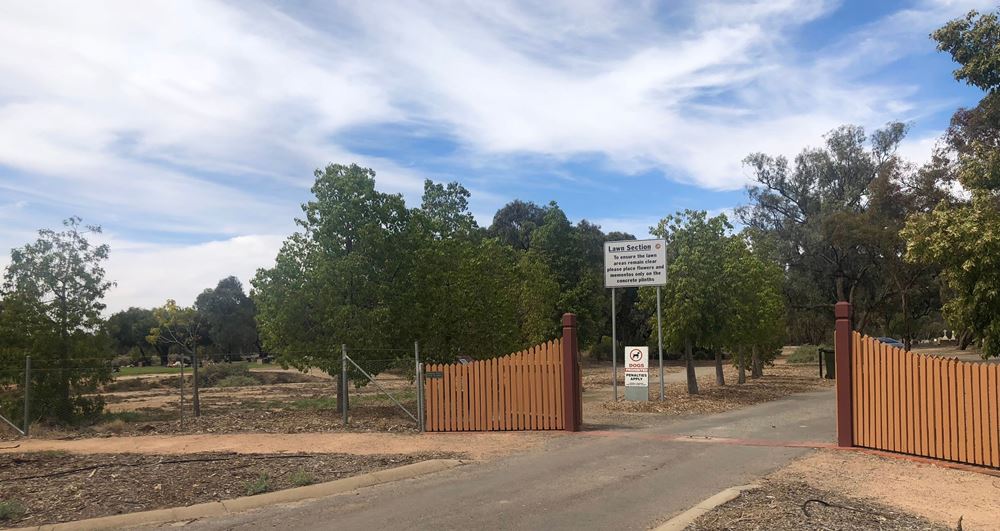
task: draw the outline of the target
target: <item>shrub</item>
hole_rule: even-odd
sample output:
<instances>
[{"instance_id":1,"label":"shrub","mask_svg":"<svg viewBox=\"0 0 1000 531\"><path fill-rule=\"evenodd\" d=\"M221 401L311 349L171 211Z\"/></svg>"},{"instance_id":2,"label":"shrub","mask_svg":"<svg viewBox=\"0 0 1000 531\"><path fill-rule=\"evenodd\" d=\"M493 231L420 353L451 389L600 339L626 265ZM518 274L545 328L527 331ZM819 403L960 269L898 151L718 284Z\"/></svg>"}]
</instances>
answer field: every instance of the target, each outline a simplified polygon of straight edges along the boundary
<instances>
[{"instance_id":1,"label":"shrub","mask_svg":"<svg viewBox=\"0 0 1000 531\"><path fill-rule=\"evenodd\" d=\"M802 345L795 348L795 350L788 358L786 362L796 364L805 364L810 363L815 364L819 364L819 349L833 350L829 345L822 345L818 346L814 345Z\"/></svg>"},{"instance_id":2,"label":"shrub","mask_svg":"<svg viewBox=\"0 0 1000 531\"><path fill-rule=\"evenodd\" d=\"M22 504L15 500L0 500L0 521L10 521L17 520L24 516L26 511Z\"/></svg>"},{"instance_id":3,"label":"shrub","mask_svg":"<svg viewBox=\"0 0 1000 531\"><path fill-rule=\"evenodd\" d=\"M612 352L612 341L610 337L606 336L602 336L599 341L592 346L590 352L591 357L596 361L611 360ZM620 347L618 350L619 354L621 353Z\"/></svg>"},{"instance_id":4,"label":"shrub","mask_svg":"<svg viewBox=\"0 0 1000 531\"><path fill-rule=\"evenodd\" d=\"M204 366L200 368L199 377L199 382L202 387L213 387L218 385L220 381L233 376L243 377L252 379L248 364L239 363L235 364L227 363L221 363Z\"/></svg>"},{"instance_id":5,"label":"shrub","mask_svg":"<svg viewBox=\"0 0 1000 531\"><path fill-rule=\"evenodd\" d=\"M296 486L306 486L315 483L315 477L309 472L300 467L291 474L290 479L291 483Z\"/></svg>"},{"instance_id":6,"label":"shrub","mask_svg":"<svg viewBox=\"0 0 1000 531\"><path fill-rule=\"evenodd\" d=\"M228 376L217 382L216 387L238 387L258 385L260 382L254 378L249 376L233 375L235 376Z\"/></svg>"},{"instance_id":7,"label":"shrub","mask_svg":"<svg viewBox=\"0 0 1000 531\"><path fill-rule=\"evenodd\" d=\"M118 418L109 422L104 425L104 429L108 432L116 434L120 434L126 429L126 423L122 418Z\"/></svg>"},{"instance_id":8,"label":"shrub","mask_svg":"<svg viewBox=\"0 0 1000 531\"><path fill-rule=\"evenodd\" d=\"M270 489L270 476L266 473L261 473L255 480L247 482L245 486L246 495L251 496L268 492Z\"/></svg>"}]
</instances>

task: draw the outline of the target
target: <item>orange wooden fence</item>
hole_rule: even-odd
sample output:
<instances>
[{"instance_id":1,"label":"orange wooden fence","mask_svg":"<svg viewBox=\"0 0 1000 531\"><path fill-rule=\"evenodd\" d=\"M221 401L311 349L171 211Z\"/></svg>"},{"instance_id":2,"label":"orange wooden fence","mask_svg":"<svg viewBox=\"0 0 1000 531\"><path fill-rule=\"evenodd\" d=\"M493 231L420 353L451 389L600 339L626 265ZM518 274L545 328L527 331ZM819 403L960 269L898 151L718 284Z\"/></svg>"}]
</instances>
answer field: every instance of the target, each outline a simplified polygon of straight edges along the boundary
<instances>
[{"instance_id":1,"label":"orange wooden fence","mask_svg":"<svg viewBox=\"0 0 1000 531\"><path fill-rule=\"evenodd\" d=\"M957 360L919 354L892 347L867 336L852 331L850 350L850 366L853 445L985 466L1000 467L1000 365L963 362Z\"/></svg>"},{"instance_id":2,"label":"orange wooden fence","mask_svg":"<svg viewBox=\"0 0 1000 531\"><path fill-rule=\"evenodd\" d=\"M425 430L430 431L556 430L565 428L564 408L562 338L541 344L524 351L497 358L475 361L465 364L425 364Z\"/></svg>"}]
</instances>

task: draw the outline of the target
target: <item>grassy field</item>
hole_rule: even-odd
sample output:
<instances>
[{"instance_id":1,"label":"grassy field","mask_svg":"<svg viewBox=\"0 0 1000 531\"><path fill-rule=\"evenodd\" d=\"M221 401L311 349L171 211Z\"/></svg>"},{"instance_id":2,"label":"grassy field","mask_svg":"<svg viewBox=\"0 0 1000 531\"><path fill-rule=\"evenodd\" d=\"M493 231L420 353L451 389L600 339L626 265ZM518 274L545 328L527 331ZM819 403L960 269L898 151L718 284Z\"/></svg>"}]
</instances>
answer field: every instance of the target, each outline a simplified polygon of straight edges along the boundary
<instances>
[{"instance_id":1,"label":"grassy field","mask_svg":"<svg viewBox=\"0 0 1000 531\"><path fill-rule=\"evenodd\" d=\"M122 376L161 374L180 374L180 367L175 367L148 366L144 367L121 367L117 375ZM229 363L226 365L233 367L244 366L253 368L250 363L246 362ZM192 368L189 366L185 368L185 373L191 373ZM202 367L207 367L207 365L202 365Z\"/></svg>"},{"instance_id":2,"label":"grassy field","mask_svg":"<svg viewBox=\"0 0 1000 531\"><path fill-rule=\"evenodd\" d=\"M121 367L117 374L121 376L156 374L179 374L181 368L173 367L149 366L143 367Z\"/></svg>"}]
</instances>

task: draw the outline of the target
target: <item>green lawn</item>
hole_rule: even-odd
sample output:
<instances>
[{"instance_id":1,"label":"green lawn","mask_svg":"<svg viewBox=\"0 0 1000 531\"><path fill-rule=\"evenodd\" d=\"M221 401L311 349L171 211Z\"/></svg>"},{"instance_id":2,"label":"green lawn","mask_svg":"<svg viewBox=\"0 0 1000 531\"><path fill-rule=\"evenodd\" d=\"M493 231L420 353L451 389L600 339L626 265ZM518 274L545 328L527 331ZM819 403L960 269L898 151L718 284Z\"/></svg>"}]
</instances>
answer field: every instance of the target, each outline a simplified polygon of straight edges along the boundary
<instances>
[{"instance_id":1,"label":"green lawn","mask_svg":"<svg viewBox=\"0 0 1000 531\"><path fill-rule=\"evenodd\" d=\"M117 375L123 376L132 375L161 374L171 373L169 374L180 373L180 368L176 367L146 366L144 367L121 367ZM188 367L186 372L191 371Z\"/></svg>"},{"instance_id":2,"label":"green lawn","mask_svg":"<svg viewBox=\"0 0 1000 531\"><path fill-rule=\"evenodd\" d=\"M139 375L162 374L180 374L180 367L146 366L144 367L121 367L117 375L120 376ZM246 362L235 362L224 365L232 367L245 366L252 369L257 365ZM185 368L185 374L190 374L193 369L189 366ZM203 371L208 366L204 364L201 367Z\"/></svg>"}]
</instances>

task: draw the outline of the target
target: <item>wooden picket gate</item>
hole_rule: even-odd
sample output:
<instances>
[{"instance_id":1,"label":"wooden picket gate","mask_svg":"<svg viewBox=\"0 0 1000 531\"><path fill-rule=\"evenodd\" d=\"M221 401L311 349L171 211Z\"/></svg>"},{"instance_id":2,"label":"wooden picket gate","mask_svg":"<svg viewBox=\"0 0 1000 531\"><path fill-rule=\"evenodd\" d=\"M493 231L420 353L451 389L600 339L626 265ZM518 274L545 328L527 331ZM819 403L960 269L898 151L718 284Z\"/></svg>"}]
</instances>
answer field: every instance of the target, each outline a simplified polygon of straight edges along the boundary
<instances>
[{"instance_id":1,"label":"wooden picket gate","mask_svg":"<svg viewBox=\"0 0 1000 531\"><path fill-rule=\"evenodd\" d=\"M850 384L853 445L984 466L1000 467L1000 365L964 362L953 359L918 354L893 347L854 331L851 335L850 352ZM837 377L842 377L838 366Z\"/></svg>"},{"instance_id":2,"label":"wooden picket gate","mask_svg":"<svg viewBox=\"0 0 1000 531\"><path fill-rule=\"evenodd\" d=\"M425 364L423 370L424 426L426 431L440 432L447 431L563 430L578 431L582 420L580 372L576 344L575 316L568 314L563 318L564 330L563 337L503 357L474 361L464 364Z\"/></svg>"}]
</instances>

